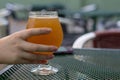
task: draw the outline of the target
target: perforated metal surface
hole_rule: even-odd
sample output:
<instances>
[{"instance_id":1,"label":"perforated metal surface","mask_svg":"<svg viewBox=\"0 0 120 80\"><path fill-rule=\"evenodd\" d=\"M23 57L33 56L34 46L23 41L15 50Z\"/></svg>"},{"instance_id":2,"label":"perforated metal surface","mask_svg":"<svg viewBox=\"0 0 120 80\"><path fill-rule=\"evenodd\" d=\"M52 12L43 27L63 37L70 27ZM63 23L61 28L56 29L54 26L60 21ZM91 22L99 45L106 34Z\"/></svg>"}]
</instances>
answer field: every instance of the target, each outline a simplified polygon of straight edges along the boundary
<instances>
[{"instance_id":1,"label":"perforated metal surface","mask_svg":"<svg viewBox=\"0 0 120 80\"><path fill-rule=\"evenodd\" d=\"M98 50L86 50L82 49L84 50L75 50L75 54L74 56L72 55L56 56L52 61L51 59L50 64L54 66L59 68L59 72L56 74L51 75L47 76L38 76L31 73L30 70L34 67L39 66L37 65L29 64L13 65L15 66L11 68L0 76L0 80L119 80L120 78L120 52L119 50L113 51L115 50L102 50L104 51Z\"/></svg>"}]
</instances>

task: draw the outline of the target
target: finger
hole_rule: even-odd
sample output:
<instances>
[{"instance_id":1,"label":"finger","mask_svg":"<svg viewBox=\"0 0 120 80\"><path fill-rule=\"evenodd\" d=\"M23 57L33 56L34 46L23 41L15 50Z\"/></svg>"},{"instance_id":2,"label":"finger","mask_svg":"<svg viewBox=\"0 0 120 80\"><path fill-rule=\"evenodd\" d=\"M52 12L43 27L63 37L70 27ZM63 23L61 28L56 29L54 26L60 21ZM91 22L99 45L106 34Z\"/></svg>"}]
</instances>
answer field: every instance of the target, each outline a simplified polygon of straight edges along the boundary
<instances>
[{"instance_id":1,"label":"finger","mask_svg":"<svg viewBox=\"0 0 120 80\"><path fill-rule=\"evenodd\" d=\"M26 60L21 58L21 59L18 60L12 63L7 63L10 64L30 64L32 62L30 60Z\"/></svg>"},{"instance_id":2,"label":"finger","mask_svg":"<svg viewBox=\"0 0 120 80\"><path fill-rule=\"evenodd\" d=\"M30 60L24 59L26 60L21 60L23 61L18 64L48 64L47 60L44 60L44 63L43 60Z\"/></svg>"},{"instance_id":3,"label":"finger","mask_svg":"<svg viewBox=\"0 0 120 80\"><path fill-rule=\"evenodd\" d=\"M20 44L22 49L26 51L35 52L53 52L57 50L58 48L56 46L44 45L40 44L36 44L24 41Z\"/></svg>"},{"instance_id":4,"label":"finger","mask_svg":"<svg viewBox=\"0 0 120 80\"><path fill-rule=\"evenodd\" d=\"M34 61L44 60L48 60L53 58L55 56L53 55L43 55L30 53L26 52L22 52L21 54L21 58L25 59L26 60L33 60L31 61L35 60Z\"/></svg>"},{"instance_id":5,"label":"finger","mask_svg":"<svg viewBox=\"0 0 120 80\"><path fill-rule=\"evenodd\" d=\"M31 63L36 64L48 64L48 61L46 60L40 60L38 61L31 61Z\"/></svg>"},{"instance_id":6,"label":"finger","mask_svg":"<svg viewBox=\"0 0 120 80\"><path fill-rule=\"evenodd\" d=\"M50 33L51 31L51 29L49 28L30 28L32 29L28 29L17 32L17 36L18 34L20 38L21 37L23 39L27 39L27 38L35 35L46 34Z\"/></svg>"}]
</instances>

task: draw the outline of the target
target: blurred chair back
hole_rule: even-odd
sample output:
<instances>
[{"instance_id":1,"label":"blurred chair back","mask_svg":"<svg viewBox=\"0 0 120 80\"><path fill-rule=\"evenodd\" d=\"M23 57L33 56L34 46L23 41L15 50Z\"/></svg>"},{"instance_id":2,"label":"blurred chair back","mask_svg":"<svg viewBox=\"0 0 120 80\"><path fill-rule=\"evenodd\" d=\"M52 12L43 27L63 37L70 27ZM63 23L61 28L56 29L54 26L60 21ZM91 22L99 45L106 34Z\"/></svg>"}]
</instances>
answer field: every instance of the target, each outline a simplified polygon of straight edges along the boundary
<instances>
[{"instance_id":1,"label":"blurred chair back","mask_svg":"<svg viewBox=\"0 0 120 80\"><path fill-rule=\"evenodd\" d=\"M94 47L97 48L119 48L120 50L120 30L119 29L117 30L111 30L103 31L95 32L96 36L93 41Z\"/></svg>"},{"instance_id":2,"label":"blurred chair back","mask_svg":"<svg viewBox=\"0 0 120 80\"><path fill-rule=\"evenodd\" d=\"M120 49L120 31L118 28L117 30L115 29L111 30L109 30L101 31L91 32L83 35L77 38L74 42L72 47L75 48L85 48L86 43L88 43L88 41L91 41L93 43L89 44L86 45L91 45L91 47L96 48L109 48L116 49Z\"/></svg>"}]
</instances>

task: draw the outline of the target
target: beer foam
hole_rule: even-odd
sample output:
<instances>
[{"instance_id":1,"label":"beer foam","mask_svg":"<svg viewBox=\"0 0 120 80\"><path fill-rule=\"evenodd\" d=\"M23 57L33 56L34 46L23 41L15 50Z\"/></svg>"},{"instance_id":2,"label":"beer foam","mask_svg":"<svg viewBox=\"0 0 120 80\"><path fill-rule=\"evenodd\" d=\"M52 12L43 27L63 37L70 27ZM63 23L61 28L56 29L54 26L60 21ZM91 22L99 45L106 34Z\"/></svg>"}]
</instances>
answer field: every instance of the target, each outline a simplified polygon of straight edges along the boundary
<instances>
[{"instance_id":1,"label":"beer foam","mask_svg":"<svg viewBox=\"0 0 120 80\"><path fill-rule=\"evenodd\" d=\"M49 15L40 16L36 15L32 15L28 17L31 18L58 18L58 16L54 16L53 14L53 16Z\"/></svg>"}]
</instances>

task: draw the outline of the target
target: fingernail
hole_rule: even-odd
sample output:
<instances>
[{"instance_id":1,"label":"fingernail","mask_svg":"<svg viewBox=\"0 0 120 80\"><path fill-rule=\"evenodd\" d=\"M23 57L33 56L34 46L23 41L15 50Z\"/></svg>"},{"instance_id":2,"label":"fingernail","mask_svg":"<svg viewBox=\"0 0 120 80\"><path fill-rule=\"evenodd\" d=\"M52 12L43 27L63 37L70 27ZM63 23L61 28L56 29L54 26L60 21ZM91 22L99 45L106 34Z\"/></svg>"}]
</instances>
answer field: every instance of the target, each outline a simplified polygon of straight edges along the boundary
<instances>
[{"instance_id":1,"label":"fingernail","mask_svg":"<svg viewBox=\"0 0 120 80\"><path fill-rule=\"evenodd\" d=\"M55 51L59 48L52 46L51 50L54 51Z\"/></svg>"},{"instance_id":2,"label":"fingernail","mask_svg":"<svg viewBox=\"0 0 120 80\"><path fill-rule=\"evenodd\" d=\"M46 28L46 32L47 30L48 32L52 30L51 28Z\"/></svg>"},{"instance_id":3,"label":"fingernail","mask_svg":"<svg viewBox=\"0 0 120 80\"><path fill-rule=\"evenodd\" d=\"M46 60L41 60L37 62L40 64L47 64L49 62Z\"/></svg>"},{"instance_id":4,"label":"fingernail","mask_svg":"<svg viewBox=\"0 0 120 80\"><path fill-rule=\"evenodd\" d=\"M51 55L46 57L49 59L52 59L54 56L55 55Z\"/></svg>"}]
</instances>

